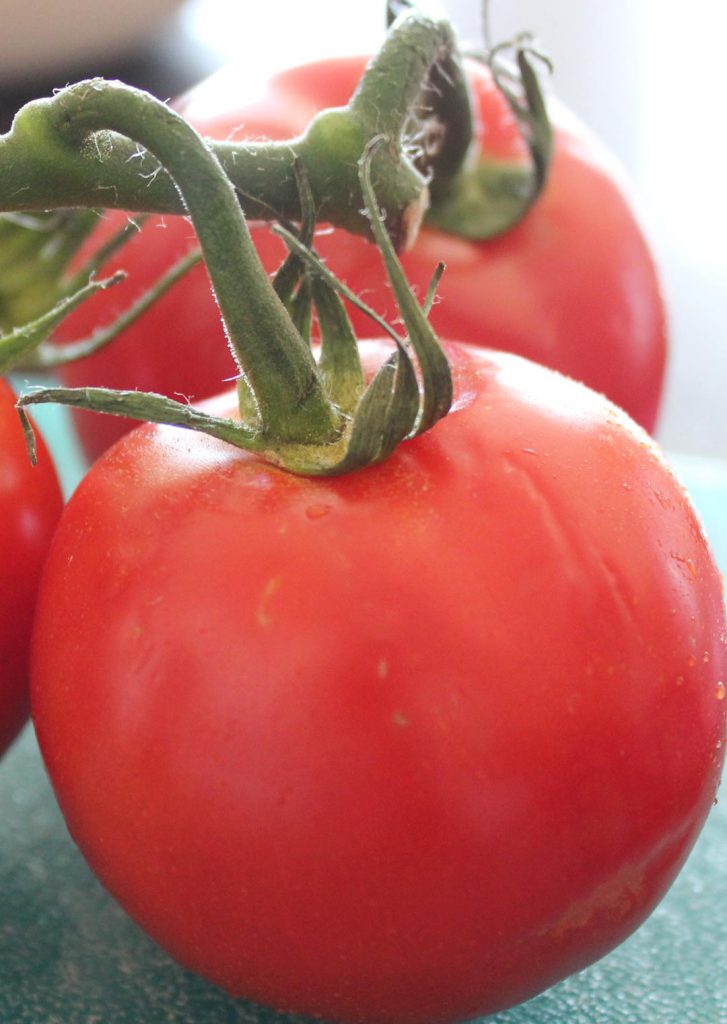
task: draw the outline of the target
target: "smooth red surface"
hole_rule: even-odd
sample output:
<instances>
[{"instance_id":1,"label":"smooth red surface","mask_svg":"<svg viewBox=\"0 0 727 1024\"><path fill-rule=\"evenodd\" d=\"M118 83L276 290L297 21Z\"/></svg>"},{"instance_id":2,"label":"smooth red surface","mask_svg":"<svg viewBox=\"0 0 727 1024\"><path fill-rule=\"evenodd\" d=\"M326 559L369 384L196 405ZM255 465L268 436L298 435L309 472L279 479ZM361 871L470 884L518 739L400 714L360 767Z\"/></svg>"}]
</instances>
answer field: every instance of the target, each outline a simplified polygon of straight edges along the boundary
<instances>
[{"instance_id":1,"label":"smooth red surface","mask_svg":"<svg viewBox=\"0 0 727 1024\"><path fill-rule=\"evenodd\" d=\"M178 959L237 995L337 1021L425 1024L466 1019L520 1001L598 958L629 934L653 908L683 863L716 794L725 737L725 626L721 580L690 502L648 437L617 409L580 385L512 356L452 345L458 406L430 432L404 445L383 465L325 481L295 477L203 436L147 425L127 436L93 467L63 514L42 584L34 646L33 701L38 739L71 832L102 881L146 930Z\"/></svg>"},{"instance_id":2,"label":"smooth red surface","mask_svg":"<svg viewBox=\"0 0 727 1024\"><path fill-rule=\"evenodd\" d=\"M666 348L665 311L651 255L620 183L601 147L582 130L558 129L555 156L546 192L522 223L499 239L477 244L425 229L404 263L409 278L422 295L439 259L448 264L432 319L440 335L515 352L571 375L607 395L650 431L654 429L663 385ZM143 389L200 398L216 392L236 371L226 346L203 267L190 273L135 326L103 353L63 370L66 383ZM180 101L181 108L202 133L218 138L287 138L302 130L319 109L347 102L366 63L362 57L324 61L277 74L252 97L250 87L236 88L234 72L212 78ZM113 264L130 270L130 281L85 304L64 328L64 337L82 336L126 306L194 242L194 231L184 219L153 218ZM381 313L394 318L395 308L377 249L361 238L323 230L315 244L333 270ZM477 101L483 155L492 160L523 159L523 147L508 110L486 74L472 64L471 78ZM85 450L96 457L129 425L118 419L79 414ZM283 256L282 244L262 226L254 233L263 261L272 272ZM124 214L109 213L94 243L123 224ZM378 333L361 313L352 312L360 337Z\"/></svg>"},{"instance_id":3,"label":"smooth red surface","mask_svg":"<svg viewBox=\"0 0 727 1024\"><path fill-rule=\"evenodd\" d=\"M42 440L38 435L38 466L31 465L15 405L15 396L7 383L0 379L0 755L4 752L28 716L29 647L37 587L44 558L61 508L62 500L55 472Z\"/></svg>"}]
</instances>

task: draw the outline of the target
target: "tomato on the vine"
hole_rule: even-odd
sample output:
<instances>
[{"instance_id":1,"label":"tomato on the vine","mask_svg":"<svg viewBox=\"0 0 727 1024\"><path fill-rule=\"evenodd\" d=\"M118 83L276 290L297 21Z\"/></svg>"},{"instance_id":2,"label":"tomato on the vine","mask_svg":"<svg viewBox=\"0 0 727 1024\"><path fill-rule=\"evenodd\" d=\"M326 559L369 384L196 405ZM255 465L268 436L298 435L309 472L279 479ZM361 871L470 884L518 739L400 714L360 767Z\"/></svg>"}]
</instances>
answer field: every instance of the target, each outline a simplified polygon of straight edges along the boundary
<instances>
[{"instance_id":1,"label":"tomato on the vine","mask_svg":"<svg viewBox=\"0 0 727 1024\"><path fill-rule=\"evenodd\" d=\"M663 385L666 345L665 312L652 257L620 184L601 148L583 130L564 123L556 131L555 153L546 190L522 222L499 238L477 243L426 228L403 261L409 279L422 294L439 259L448 264L431 320L440 335L512 351L564 372L605 393L648 430L654 429ZM143 389L198 398L214 393L236 371L221 341L218 315L202 266L192 271L106 351L62 372L66 383ZM360 79L366 60L360 57L317 62L274 75L255 99L235 89L235 73L208 80L181 101L180 107L201 132L215 138L288 138L301 131L321 108L346 103ZM112 263L130 271L129 282L85 305L65 327L65 336L85 334L157 279L194 241L194 230L182 218L153 218ZM379 311L392 316L395 308L375 246L339 229L319 234L315 244L332 269ZM525 160L524 147L510 112L487 72L473 64L470 68L482 155L495 161ZM86 452L95 457L130 424L81 413L79 421ZM283 255L282 245L265 226L255 230L256 243L267 268L274 269ZM123 224L124 214L110 212L90 243L95 244ZM360 336L373 333L365 317L354 310L352 318Z\"/></svg>"},{"instance_id":2,"label":"tomato on the vine","mask_svg":"<svg viewBox=\"0 0 727 1024\"><path fill-rule=\"evenodd\" d=\"M620 410L581 385L514 356L451 345L457 399L450 415L377 466L325 480L295 476L205 436L145 425L127 436L93 467L67 506L52 546L40 594L34 643L33 702L38 739L70 830L99 877L139 923L179 960L237 995L337 1021L412 1024L463 1020L522 1000L606 953L650 913L683 863L714 800L722 761L727 671L722 584L694 510L654 445Z\"/></svg>"},{"instance_id":3,"label":"tomato on the vine","mask_svg":"<svg viewBox=\"0 0 727 1024\"><path fill-rule=\"evenodd\" d=\"M7 748L27 718L29 708L28 689L30 637L38 582L46 552L61 509L62 499L54 468L42 441L38 438L38 462L35 467L31 465L15 405L15 397L8 383L0 377L0 709L0 755Z\"/></svg>"}]
</instances>

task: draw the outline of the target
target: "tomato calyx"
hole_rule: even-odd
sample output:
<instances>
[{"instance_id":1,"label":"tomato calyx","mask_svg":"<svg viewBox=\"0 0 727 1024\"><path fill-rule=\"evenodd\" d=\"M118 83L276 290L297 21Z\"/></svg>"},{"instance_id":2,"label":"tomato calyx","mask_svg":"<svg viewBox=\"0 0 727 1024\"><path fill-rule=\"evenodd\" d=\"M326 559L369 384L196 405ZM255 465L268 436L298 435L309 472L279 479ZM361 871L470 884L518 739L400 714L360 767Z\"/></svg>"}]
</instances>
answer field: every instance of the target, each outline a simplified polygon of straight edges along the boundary
<instances>
[{"instance_id":1,"label":"tomato calyx","mask_svg":"<svg viewBox=\"0 0 727 1024\"><path fill-rule=\"evenodd\" d=\"M478 57L489 69L494 82L515 119L530 157L529 162L496 160L475 152L463 163L455 176L432 194L433 201L427 216L427 225L475 241L496 237L511 228L523 218L541 194L546 182L552 156L553 134L544 96L534 59L551 68L549 59L533 46L531 34L523 33L514 40L487 47ZM515 52L515 67L503 62L502 55L513 48Z\"/></svg>"},{"instance_id":2,"label":"tomato calyx","mask_svg":"<svg viewBox=\"0 0 727 1024\"><path fill-rule=\"evenodd\" d=\"M475 241L482 241L498 236L517 224L522 219L541 193L546 181L552 153L553 135L542 90L532 59L536 59L552 71L549 59L533 45L533 35L528 32L520 33L516 38L493 45L490 30L489 3L485 0L482 13L484 49L470 54L488 67L494 82L514 117L530 156L530 168L521 163L486 158L472 145L469 154L463 152L449 174L435 173L431 188L431 205L426 216L426 225ZM387 27L414 8L413 0L387 0ZM505 63L501 57L510 50L515 52L515 68ZM472 142L472 121L470 116L468 137ZM457 109L462 117L465 107L461 101Z\"/></svg>"},{"instance_id":3,"label":"tomato calyx","mask_svg":"<svg viewBox=\"0 0 727 1024\"><path fill-rule=\"evenodd\" d=\"M241 372L237 384L240 420L216 418L173 399L142 392L117 392L96 388L38 390L22 396L18 403L32 454L32 428L24 411L27 406L49 401L202 431L263 456L291 471L315 476L340 473L384 459L400 441L428 429L448 411L453 395L448 362L427 319L406 282L377 201L372 178L376 155L390 148L391 137L379 135L369 142L359 160L357 172L371 230L380 247L421 373L421 388L405 340L389 329L396 350L366 387L354 337L330 274L288 230L293 252L293 274L284 266L275 289L259 260L235 191L218 160L194 129L179 115L149 95L122 85L96 80L67 88L54 97L67 135L77 142L107 128L121 133L150 150L177 185L197 233L233 355ZM317 215L306 164L296 161L296 181L305 215L300 233L309 241ZM315 361L310 342L308 298L316 303L323 341L320 364Z\"/></svg>"}]
</instances>

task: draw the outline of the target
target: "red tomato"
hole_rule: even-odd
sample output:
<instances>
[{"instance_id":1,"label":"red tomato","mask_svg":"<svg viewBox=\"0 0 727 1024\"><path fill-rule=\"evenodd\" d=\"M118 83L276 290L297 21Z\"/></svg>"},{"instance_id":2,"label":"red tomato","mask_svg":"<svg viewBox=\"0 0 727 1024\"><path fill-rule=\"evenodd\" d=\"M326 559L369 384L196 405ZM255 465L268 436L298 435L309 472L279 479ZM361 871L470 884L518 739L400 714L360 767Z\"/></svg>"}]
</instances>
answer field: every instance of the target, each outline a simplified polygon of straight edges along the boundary
<instances>
[{"instance_id":1,"label":"red tomato","mask_svg":"<svg viewBox=\"0 0 727 1024\"><path fill-rule=\"evenodd\" d=\"M650 431L654 428L663 382L666 344L664 308L650 253L620 185L598 145L581 130L559 129L554 160L546 192L521 224L500 238L479 244L426 229L404 263L409 278L422 294L439 259L448 264L432 319L439 334L510 350L562 371L607 394ZM66 383L143 389L198 398L214 393L236 370L223 343L218 314L202 267L189 274L141 321L105 352L63 371ZM214 78L181 101L182 109L202 133L218 138L287 138L302 130L320 108L346 103L361 76L365 58L327 60L273 76L257 100L234 88L234 75ZM64 329L64 337L84 334L122 308L194 243L194 231L183 218L154 218L112 265L130 270L131 280L86 304ZM316 245L333 270L380 311L394 317L395 308L376 247L361 239L339 231L320 235ZM472 65L471 76L479 114L482 153L492 160L523 159L523 147L511 116L486 72ZM117 419L79 416L86 452L95 457L130 425ZM264 263L272 271L282 257L282 245L264 226L254 233ZM113 213L92 240L96 243L123 224L124 214ZM353 320L362 337L372 332L369 320L354 311Z\"/></svg>"},{"instance_id":2,"label":"red tomato","mask_svg":"<svg viewBox=\"0 0 727 1024\"><path fill-rule=\"evenodd\" d=\"M44 574L34 645L33 703L39 741L70 830L99 877L133 917L177 959L239 996L336 1021L429 1024L470 1018L520 1001L607 953L650 913L683 863L716 795L725 733L725 624L721 580L690 502L646 434L600 395L515 356L452 345L457 400L451 415L378 466L329 480L296 477L204 436L146 426L128 435L93 467L64 512Z\"/></svg>"},{"instance_id":3,"label":"red tomato","mask_svg":"<svg viewBox=\"0 0 727 1024\"><path fill-rule=\"evenodd\" d=\"M0 377L0 561L0 755L16 736L28 713L28 662L30 638L38 581L47 549L61 509L62 500L55 472L42 440L38 437L38 464L34 468L30 463L15 405L15 398L9 385Z\"/></svg>"}]
</instances>

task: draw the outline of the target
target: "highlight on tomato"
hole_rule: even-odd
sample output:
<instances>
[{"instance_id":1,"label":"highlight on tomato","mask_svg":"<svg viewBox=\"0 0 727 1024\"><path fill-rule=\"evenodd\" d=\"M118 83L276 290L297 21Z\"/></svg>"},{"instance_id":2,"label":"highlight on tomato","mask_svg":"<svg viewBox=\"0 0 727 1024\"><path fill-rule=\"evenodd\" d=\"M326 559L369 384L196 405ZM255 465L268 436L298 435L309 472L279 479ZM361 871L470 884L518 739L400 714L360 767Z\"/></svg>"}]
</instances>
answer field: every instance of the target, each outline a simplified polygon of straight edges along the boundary
<instances>
[{"instance_id":1,"label":"highlight on tomato","mask_svg":"<svg viewBox=\"0 0 727 1024\"><path fill-rule=\"evenodd\" d=\"M465 236L470 226L496 214L508 194L496 184L530 159L518 124L487 67L467 61L467 72L473 96L476 136L466 181L475 183L475 196L470 200L470 184L461 184L463 209L434 194L429 220L412 250L402 256L406 273L419 294L424 295L433 266L440 260L448 265L431 318L441 336L515 352L577 378L609 396L650 432L655 428L663 388L666 353L666 313L653 259L612 159L584 128L555 108L555 144L544 191L520 223L482 242ZM236 372L221 340L219 320L203 266L192 271L109 349L61 372L66 385L89 383L116 388L138 387L197 400L215 392ZM288 139L301 131L321 109L346 103L358 85L367 62L365 57L341 57L279 71L251 95L249 83L241 87L233 69L213 77L180 100L178 106L202 134L218 139ZM81 334L131 301L196 243L193 229L184 218L152 217L105 269L125 268L129 280L116 291L85 305L68 324L68 331ZM395 305L374 245L343 230L321 231L315 247L336 273L386 317L395 315ZM78 423L86 453L94 458L132 424L79 413ZM254 231L257 248L269 272L275 270L285 250L265 225ZM89 244L96 247L124 224L125 214L108 211ZM354 310L354 328L369 334L365 319Z\"/></svg>"}]
</instances>

